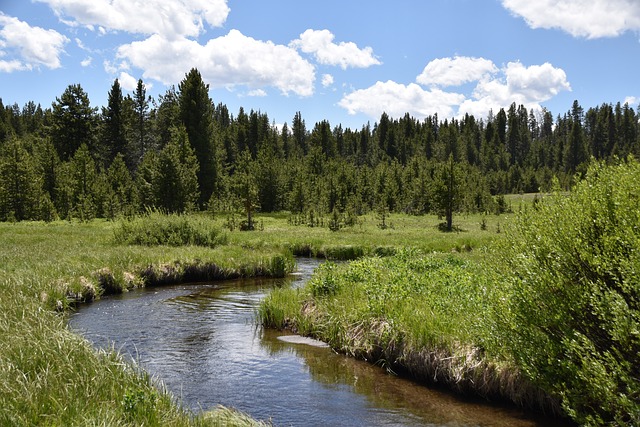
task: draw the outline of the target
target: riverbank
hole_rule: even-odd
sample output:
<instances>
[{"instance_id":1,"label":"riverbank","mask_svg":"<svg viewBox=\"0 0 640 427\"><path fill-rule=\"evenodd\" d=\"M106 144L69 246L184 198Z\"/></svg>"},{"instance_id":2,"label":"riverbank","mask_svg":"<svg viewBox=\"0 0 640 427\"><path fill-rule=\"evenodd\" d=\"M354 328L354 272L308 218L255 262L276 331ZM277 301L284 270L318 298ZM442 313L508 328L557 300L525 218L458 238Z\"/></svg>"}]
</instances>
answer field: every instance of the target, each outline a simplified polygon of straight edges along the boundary
<instances>
[{"instance_id":1,"label":"riverbank","mask_svg":"<svg viewBox=\"0 0 640 427\"><path fill-rule=\"evenodd\" d=\"M403 249L394 256L385 258L368 258L341 265L325 263L304 288L274 290L263 300L258 314L266 327L286 329L327 342L336 351L383 366L394 372L400 372L421 382L446 388L462 395L480 396L489 400L510 402L518 406L557 415L562 413L559 401L528 380L517 367L500 342L499 325L494 312L498 302L507 295L493 283L481 264L464 257L448 254L425 254L419 250Z\"/></svg>"},{"instance_id":2,"label":"riverbank","mask_svg":"<svg viewBox=\"0 0 640 427\"><path fill-rule=\"evenodd\" d=\"M583 179L567 194L557 190L519 211L487 256L464 257L432 254L414 249L397 251L395 257L362 259L347 266L328 265L303 289L275 291L263 301L259 312L264 325L292 330L321 339L338 351L403 371L420 380L442 384L455 391L511 401L516 404L560 414L583 426L632 425L640 424L640 384L638 380L640 345L640 280L640 213L638 209L640 164L632 158L613 164L592 163Z\"/></svg>"},{"instance_id":3,"label":"riverbank","mask_svg":"<svg viewBox=\"0 0 640 427\"><path fill-rule=\"evenodd\" d=\"M87 341L67 329L64 312L77 302L95 298L104 293L125 291L130 287L209 278L214 274L229 277L240 275L284 275L292 268L291 257L284 252L271 249L247 251L239 247L161 246L115 245L113 238L115 223L95 221L87 223L71 223L67 222L0 224L0 240L4 243L0 255L0 425L148 425L166 426L262 425L256 421L228 409L196 414L182 408L178 401L155 380L139 368L126 361L114 350L106 352L94 349Z\"/></svg>"},{"instance_id":4,"label":"riverbank","mask_svg":"<svg viewBox=\"0 0 640 427\"><path fill-rule=\"evenodd\" d=\"M192 245L155 245L145 246L115 243L114 235L121 223L98 220L84 223L60 221L49 223L28 222L0 224L0 239L3 243L0 261L0 424L17 425L49 424L184 425L210 425L211 414L193 414L183 410L171 395L145 373L123 361L115 352L98 352L66 328L64 312L78 302L91 300L103 294L123 292L132 287L243 276L285 274L291 267L291 253L320 256L336 259L351 259L364 255L391 253L410 242L422 241L426 250L463 251L484 247L494 239L502 217L488 217L486 229L481 229L481 216L461 218L460 224L469 232L444 234L437 231L438 218L395 215L388 218L390 228L380 228L374 215L363 217L352 227L333 232L326 226L291 225L287 214L260 217L260 231L250 233L222 231L228 235L215 247ZM223 229L229 218L221 217L211 221L219 230ZM426 233L434 238L419 240Z\"/></svg>"}]
</instances>

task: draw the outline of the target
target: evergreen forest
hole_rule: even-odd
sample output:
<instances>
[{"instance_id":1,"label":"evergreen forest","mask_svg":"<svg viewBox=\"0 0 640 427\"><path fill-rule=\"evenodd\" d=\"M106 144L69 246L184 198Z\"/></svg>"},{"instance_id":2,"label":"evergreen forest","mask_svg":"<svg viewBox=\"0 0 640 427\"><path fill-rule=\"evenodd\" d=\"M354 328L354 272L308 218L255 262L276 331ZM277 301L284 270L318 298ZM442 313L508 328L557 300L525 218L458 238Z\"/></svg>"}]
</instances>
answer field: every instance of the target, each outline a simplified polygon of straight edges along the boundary
<instances>
[{"instance_id":1,"label":"evergreen forest","mask_svg":"<svg viewBox=\"0 0 640 427\"><path fill-rule=\"evenodd\" d=\"M395 118L383 113L377 122L353 130L324 120L311 125L297 112L289 125L276 126L265 112L242 109L233 114L223 103L214 104L198 70L193 68L178 85L156 99L148 96L144 82L139 79L136 90L126 95L116 79L108 92L108 105L99 109L91 105L89 96L79 84L72 84L46 108L29 101L25 106L4 104L0 98L0 221L112 218L153 210L175 213L209 210L217 212L241 212L248 216L249 229L253 212L291 211L292 216L357 215L369 212L400 212L417 215L432 213L446 218L446 228L451 229L452 214L460 212L499 213L505 209L503 194L549 191L555 178L563 189L568 189L584 174L591 159L608 160L640 155L638 112L627 104L604 104L585 110L576 100L567 111L556 116L546 110L531 110L516 104L483 117L439 118L436 114L420 120L410 116Z\"/></svg>"}]
</instances>

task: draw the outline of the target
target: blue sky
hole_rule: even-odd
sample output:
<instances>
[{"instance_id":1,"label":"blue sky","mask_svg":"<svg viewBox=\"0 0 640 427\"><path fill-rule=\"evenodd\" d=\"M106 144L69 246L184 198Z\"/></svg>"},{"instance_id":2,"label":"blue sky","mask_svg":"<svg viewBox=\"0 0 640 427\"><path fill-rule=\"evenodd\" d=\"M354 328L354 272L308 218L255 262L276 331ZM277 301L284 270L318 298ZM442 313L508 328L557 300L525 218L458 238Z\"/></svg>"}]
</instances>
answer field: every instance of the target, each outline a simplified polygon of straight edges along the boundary
<instances>
[{"instance_id":1,"label":"blue sky","mask_svg":"<svg viewBox=\"0 0 640 427\"><path fill-rule=\"evenodd\" d=\"M546 107L556 116L569 110L575 98L586 108L606 103L627 102L636 109L640 100L640 0L407 0L327 0L321 1L271 0L0 0L0 96L5 104L23 105L31 100L48 108L69 84L80 83L95 107L103 106L115 77L129 94L140 77L155 98L179 82L192 67L197 67L210 87L212 100L226 104L235 116L240 106L266 112L274 123L290 122L298 110L310 129L316 121L328 119L331 124L354 128L377 121L383 111L396 118L408 112L418 118L437 113L441 119L470 113L480 117L514 102L533 108Z\"/></svg>"}]
</instances>

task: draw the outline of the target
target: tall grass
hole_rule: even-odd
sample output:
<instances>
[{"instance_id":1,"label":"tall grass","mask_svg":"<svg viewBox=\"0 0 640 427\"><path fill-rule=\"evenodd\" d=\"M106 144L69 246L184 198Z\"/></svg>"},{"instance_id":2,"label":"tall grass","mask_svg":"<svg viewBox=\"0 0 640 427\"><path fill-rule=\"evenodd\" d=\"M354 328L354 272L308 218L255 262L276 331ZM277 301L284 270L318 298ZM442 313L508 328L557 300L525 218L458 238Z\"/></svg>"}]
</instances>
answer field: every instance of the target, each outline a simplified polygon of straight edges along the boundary
<instances>
[{"instance_id":1,"label":"tall grass","mask_svg":"<svg viewBox=\"0 0 640 427\"><path fill-rule=\"evenodd\" d=\"M291 255L283 251L266 248L249 252L239 247L157 246L120 245L113 242L114 223L103 221L84 223L69 222L0 224L0 239L3 243L0 253L0 425L22 426L39 425L180 426L251 425L250 417L226 410L195 414L186 410L159 384L138 368L125 361L114 351L98 352L86 340L66 329L64 309L75 300L88 297L92 288L96 297L109 289L125 289L130 284L145 285L143 272L168 266L178 270L175 280L188 280L216 268L231 274L260 274L283 275L292 269Z\"/></svg>"},{"instance_id":2,"label":"tall grass","mask_svg":"<svg viewBox=\"0 0 640 427\"><path fill-rule=\"evenodd\" d=\"M507 400L521 405L559 412L557 402L525 378L504 350L496 331L497 323L492 311L496 301L504 295L478 263L448 254L426 254L416 249L401 249L395 256L383 258L365 258L346 265L324 263L304 288L275 290L264 299L258 311L265 326L290 329L304 335L311 335L329 343L336 351L385 365L390 369L403 371L420 380L440 384L462 393Z\"/></svg>"},{"instance_id":3,"label":"tall grass","mask_svg":"<svg viewBox=\"0 0 640 427\"><path fill-rule=\"evenodd\" d=\"M115 241L119 244L131 244L151 246L160 245L176 246L191 245L214 247L227 243L227 237L217 225L212 221L203 217L172 214L163 214L159 212L149 212L145 215L129 219L121 220L114 232Z\"/></svg>"}]
</instances>

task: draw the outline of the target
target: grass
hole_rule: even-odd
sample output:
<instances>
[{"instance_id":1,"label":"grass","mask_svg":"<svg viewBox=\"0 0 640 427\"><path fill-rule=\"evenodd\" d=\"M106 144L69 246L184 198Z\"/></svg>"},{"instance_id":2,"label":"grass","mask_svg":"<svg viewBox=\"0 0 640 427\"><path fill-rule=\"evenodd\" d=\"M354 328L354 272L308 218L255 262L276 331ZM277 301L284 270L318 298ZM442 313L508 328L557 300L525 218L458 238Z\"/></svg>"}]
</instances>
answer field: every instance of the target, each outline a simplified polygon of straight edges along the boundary
<instances>
[{"instance_id":1,"label":"grass","mask_svg":"<svg viewBox=\"0 0 640 427\"><path fill-rule=\"evenodd\" d=\"M123 245L115 243L114 231L119 224L97 220L89 223L71 223L65 222L0 224L0 239L3 243L0 253L0 425L176 425L251 425L248 416L227 410L193 414L181 408L173 397L141 370L127 363L115 352L98 352L85 340L67 329L62 310L90 293L87 289L93 289L93 298L104 292L124 291L130 286L205 278L214 270L227 278L242 275L283 275L292 268L291 256L269 248L247 251L240 247L166 246Z\"/></svg>"},{"instance_id":2,"label":"grass","mask_svg":"<svg viewBox=\"0 0 640 427\"><path fill-rule=\"evenodd\" d=\"M262 301L258 313L264 325L288 329L323 340L339 352L386 366L390 370L404 372L421 381L440 384L457 392L510 401L519 405L560 412L558 403L524 377L504 349L496 332L498 324L493 312L506 294L491 281L491 276L483 271L482 264L460 254L427 254L415 249L400 249L395 256L384 258L372 257L341 265L325 263L303 289L276 289Z\"/></svg>"},{"instance_id":3,"label":"grass","mask_svg":"<svg viewBox=\"0 0 640 427\"><path fill-rule=\"evenodd\" d=\"M252 425L258 422L232 410L223 409L197 414L184 410L163 387L138 368L127 363L115 352L99 352L65 327L64 312L73 304L99 297L105 293L123 292L132 287L158 285L166 283L258 275L282 276L292 269L292 254L307 254L336 259L352 259L365 255L394 253L403 247L417 247L426 252L462 252L466 258L477 256L495 240L497 227L506 218L493 216L458 217L456 223L461 231L447 234L437 231L437 217L389 216L390 229L380 230L374 216L363 217L359 225L333 232L326 227L293 226L287 223L288 214L263 215L258 218L262 231L250 232L231 231L220 232L225 222L224 215L213 219L203 214L188 218L201 229L215 230L216 243L200 245L191 240L180 240L181 245L174 247L172 238L156 241L152 246L143 241L129 241L118 236L126 225L136 224L138 231L150 227L131 222L121 223L102 220L87 222L38 222L0 223L0 403L0 425ZM483 218L488 224L485 231L479 227Z\"/></svg>"}]
</instances>

